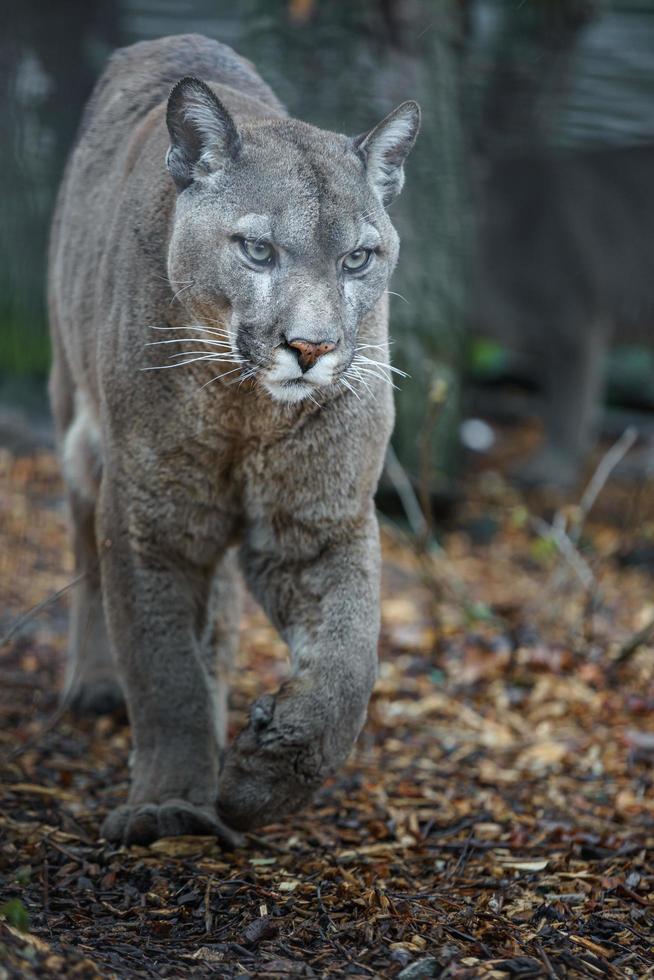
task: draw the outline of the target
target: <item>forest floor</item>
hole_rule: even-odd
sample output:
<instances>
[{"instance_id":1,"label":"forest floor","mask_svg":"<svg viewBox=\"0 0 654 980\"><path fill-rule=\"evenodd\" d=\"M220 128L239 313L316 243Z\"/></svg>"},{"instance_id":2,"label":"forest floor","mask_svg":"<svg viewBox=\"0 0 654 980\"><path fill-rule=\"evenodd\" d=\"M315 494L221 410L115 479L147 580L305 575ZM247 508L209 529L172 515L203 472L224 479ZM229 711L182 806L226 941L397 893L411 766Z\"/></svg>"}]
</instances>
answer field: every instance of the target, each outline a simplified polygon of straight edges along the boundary
<instances>
[{"instance_id":1,"label":"forest floor","mask_svg":"<svg viewBox=\"0 0 654 980\"><path fill-rule=\"evenodd\" d=\"M654 494L642 483L636 489L611 478L572 548L567 547L579 528L579 508L560 506L554 535L539 520L553 520L552 501L522 497L502 478L503 457L466 478L465 500L439 538L443 550L420 551L402 531L388 522L383 531L385 561L380 673L364 732L344 772L329 781L303 813L249 836L247 846L228 854L211 838L176 838L126 850L97 839L101 819L127 793L129 728L118 716L80 721L57 713L65 644L66 596L41 609L0 649L0 977L320 977L479 978L654 977L654 630ZM0 453L0 635L24 611L64 586L73 577L57 465L49 453L17 459ZM232 731L238 731L253 695L276 688L285 672L285 649L254 605L244 619L239 667L234 676Z\"/></svg>"}]
</instances>

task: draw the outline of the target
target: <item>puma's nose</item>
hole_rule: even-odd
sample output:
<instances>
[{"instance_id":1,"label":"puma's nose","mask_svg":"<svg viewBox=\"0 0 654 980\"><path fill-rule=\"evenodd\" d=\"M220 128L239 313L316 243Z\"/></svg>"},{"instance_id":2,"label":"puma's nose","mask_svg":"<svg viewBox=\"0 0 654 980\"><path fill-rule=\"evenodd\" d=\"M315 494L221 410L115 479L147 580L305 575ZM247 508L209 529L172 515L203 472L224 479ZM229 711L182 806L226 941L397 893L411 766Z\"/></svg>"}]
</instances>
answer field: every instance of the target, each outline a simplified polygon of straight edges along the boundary
<instances>
[{"instance_id":1,"label":"puma's nose","mask_svg":"<svg viewBox=\"0 0 654 980\"><path fill-rule=\"evenodd\" d=\"M313 342L300 338L287 341L289 347L295 349L298 355L298 360L301 370L305 372L314 365L321 356L332 351L336 348L337 344L329 340L324 340L317 342Z\"/></svg>"}]
</instances>

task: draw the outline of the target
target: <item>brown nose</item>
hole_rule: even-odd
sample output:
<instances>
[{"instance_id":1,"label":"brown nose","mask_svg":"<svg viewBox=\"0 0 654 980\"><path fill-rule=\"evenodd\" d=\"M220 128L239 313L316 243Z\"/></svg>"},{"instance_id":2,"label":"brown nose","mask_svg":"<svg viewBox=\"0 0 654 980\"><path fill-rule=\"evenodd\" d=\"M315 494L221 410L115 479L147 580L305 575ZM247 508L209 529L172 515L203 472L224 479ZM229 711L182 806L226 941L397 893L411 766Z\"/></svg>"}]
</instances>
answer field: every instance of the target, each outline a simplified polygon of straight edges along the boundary
<instances>
[{"instance_id":1,"label":"brown nose","mask_svg":"<svg viewBox=\"0 0 654 980\"><path fill-rule=\"evenodd\" d=\"M288 346L298 351L298 361L303 373L312 367L321 356L332 351L336 348L336 343L331 341L325 340L318 342L313 342L302 339L288 340Z\"/></svg>"}]
</instances>

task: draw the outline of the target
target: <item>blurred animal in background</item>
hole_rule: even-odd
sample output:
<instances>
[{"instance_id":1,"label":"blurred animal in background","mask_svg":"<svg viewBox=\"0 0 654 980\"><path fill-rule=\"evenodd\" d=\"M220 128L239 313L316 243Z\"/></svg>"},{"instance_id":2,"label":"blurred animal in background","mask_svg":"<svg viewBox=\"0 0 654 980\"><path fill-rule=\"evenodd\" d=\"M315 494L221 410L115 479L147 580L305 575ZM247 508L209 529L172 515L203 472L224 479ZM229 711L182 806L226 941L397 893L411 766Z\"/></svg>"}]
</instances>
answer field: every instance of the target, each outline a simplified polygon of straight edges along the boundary
<instances>
[{"instance_id":1,"label":"blurred animal in background","mask_svg":"<svg viewBox=\"0 0 654 980\"><path fill-rule=\"evenodd\" d=\"M515 471L524 484L573 485L599 431L609 349L612 344L654 345L654 207L650 179L654 166L654 132L647 141L645 108L639 118L635 95L649 82L654 91L654 57L645 45L629 45L641 53L631 66L642 87L628 80L621 90L615 82L626 73L621 60L610 66L611 52L623 53L617 29L634 33L641 22L634 16L612 21L597 4L567 0L559 4L536 4L509 12L490 3L481 6L496 9L494 43L483 37L484 58L491 50L494 58L483 63L475 120L471 127L476 218L475 283L471 330L496 338L500 343L524 356L525 369L540 392L544 439L538 451ZM594 94L602 84L613 100L607 106Z\"/></svg>"},{"instance_id":2,"label":"blurred animal in background","mask_svg":"<svg viewBox=\"0 0 654 980\"><path fill-rule=\"evenodd\" d=\"M654 145L569 154L525 155L492 163L483 182L483 207L479 238L478 327L526 356L542 394L543 445L516 473L528 484L573 484L597 433L605 386L606 361L610 344L654 344L654 202L650 190L654 161Z\"/></svg>"}]
</instances>

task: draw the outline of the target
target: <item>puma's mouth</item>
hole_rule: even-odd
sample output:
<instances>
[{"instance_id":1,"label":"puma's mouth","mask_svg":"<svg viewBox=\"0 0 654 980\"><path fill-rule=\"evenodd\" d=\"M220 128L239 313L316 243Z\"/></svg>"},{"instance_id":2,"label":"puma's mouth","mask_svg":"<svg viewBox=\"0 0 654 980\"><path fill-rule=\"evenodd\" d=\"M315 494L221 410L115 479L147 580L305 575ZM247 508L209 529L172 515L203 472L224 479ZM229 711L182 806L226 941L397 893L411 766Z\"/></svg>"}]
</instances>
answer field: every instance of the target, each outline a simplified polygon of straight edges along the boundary
<instances>
[{"instance_id":1,"label":"puma's mouth","mask_svg":"<svg viewBox=\"0 0 654 980\"><path fill-rule=\"evenodd\" d=\"M259 380L275 400L291 403L300 401L306 398L312 398L315 392L334 383L339 356L335 353L328 353L321 357L310 369L303 371L295 354L287 349L275 348L272 365L259 373Z\"/></svg>"},{"instance_id":2,"label":"puma's mouth","mask_svg":"<svg viewBox=\"0 0 654 980\"><path fill-rule=\"evenodd\" d=\"M267 378L264 373L261 377L262 384L275 400L290 403L298 402L310 397L320 386L304 379L303 377L283 380L272 380Z\"/></svg>"}]
</instances>

